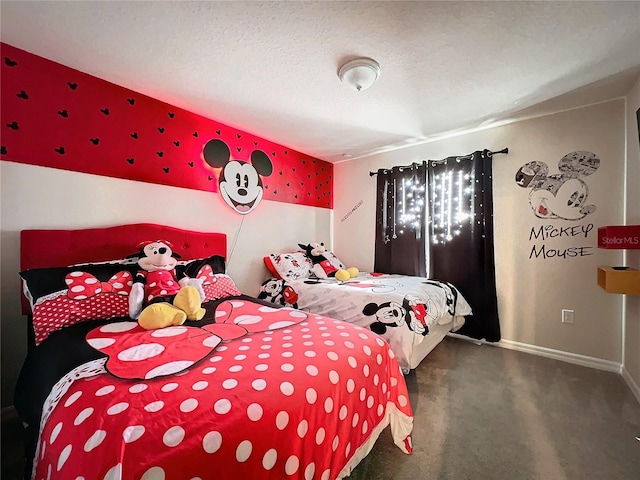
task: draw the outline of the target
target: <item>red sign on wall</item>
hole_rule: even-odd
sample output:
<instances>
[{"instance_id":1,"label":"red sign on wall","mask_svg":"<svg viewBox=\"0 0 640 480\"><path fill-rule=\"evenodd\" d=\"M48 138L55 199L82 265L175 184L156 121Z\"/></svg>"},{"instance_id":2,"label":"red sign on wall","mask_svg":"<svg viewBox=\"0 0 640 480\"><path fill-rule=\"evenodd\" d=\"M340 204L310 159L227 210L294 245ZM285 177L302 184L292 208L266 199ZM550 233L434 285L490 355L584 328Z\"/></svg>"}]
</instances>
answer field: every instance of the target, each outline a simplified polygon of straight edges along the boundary
<instances>
[{"instance_id":1,"label":"red sign on wall","mask_svg":"<svg viewBox=\"0 0 640 480\"><path fill-rule=\"evenodd\" d=\"M264 199L333 209L333 168L332 164L228 126L16 48L2 42L1 129L1 159L15 162L214 192L218 191L218 178L221 168L215 168L203 158L203 148L210 140L220 140L228 146L231 160L250 163L253 153L260 150L272 163L272 172L261 177Z\"/></svg>"},{"instance_id":2,"label":"red sign on wall","mask_svg":"<svg viewBox=\"0 0 640 480\"><path fill-rule=\"evenodd\" d=\"M598 228L598 247L608 249L640 249L640 225L629 225L627 226L607 226Z\"/></svg>"}]
</instances>

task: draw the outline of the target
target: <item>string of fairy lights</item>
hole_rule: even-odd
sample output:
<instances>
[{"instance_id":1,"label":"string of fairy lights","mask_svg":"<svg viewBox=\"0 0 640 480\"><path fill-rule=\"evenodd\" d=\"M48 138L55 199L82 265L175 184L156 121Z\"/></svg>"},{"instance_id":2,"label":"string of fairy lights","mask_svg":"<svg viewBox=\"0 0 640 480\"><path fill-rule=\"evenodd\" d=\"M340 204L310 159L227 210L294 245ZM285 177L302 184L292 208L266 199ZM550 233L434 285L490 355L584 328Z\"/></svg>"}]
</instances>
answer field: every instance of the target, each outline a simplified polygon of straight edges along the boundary
<instances>
[{"instance_id":1,"label":"string of fairy lights","mask_svg":"<svg viewBox=\"0 0 640 480\"><path fill-rule=\"evenodd\" d=\"M441 160L428 160L434 168L439 163L447 166L444 171L433 175L427 183L426 173L427 161L423 161L421 165L415 163L405 167L394 167L391 171L384 169L377 172L369 172L370 176L381 173L401 172L400 179L398 175L392 175L384 180L384 189L382 193L382 228L383 242L387 243L401 235L413 233L417 239L421 237L423 229L428 225L428 232L429 241L434 244L446 244L461 234L466 226L480 225L484 220L483 203L478 203L476 212L476 197L485 198L485 182L491 182L491 173L485 178L483 162L497 154L509 154L507 147L497 151L482 150L466 156L451 157ZM481 169L478 173L475 166L459 164L464 160L477 160ZM406 175L403 170L411 170Z\"/></svg>"},{"instance_id":2,"label":"string of fairy lights","mask_svg":"<svg viewBox=\"0 0 640 480\"><path fill-rule=\"evenodd\" d=\"M430 241L435 244L445 244L460 234L464 225L469 223L474 215L474 207L473 203L474 185L470 175L460 170L449 170L435 176L430 184L431 211L430 220Z\"/></svg>"},{"instance_id":3,"label":"string of fairy lights","mask_svg":"<svg viewBox=\"0 0 640 480\"><path fill-rule=\"evenodd\" d=\"M383 211L388 212L383 219L384 242L386 243L402 234L413 233L418 239L422 234L422 225L425 215L430 229L430 241L434 244L445 244L460 234L464 225L470 223L474 216L473 196L474 192L474 184L470 174L459 170L450 169L442 173L435 175L429 183L429 199L425 198L426 189L423 181L415 174L400 180L393 179L385 182ZM427 201L431 207L427 215Z\"/></svg>"},{"instance_id":4,"label":"string of fairy lights","mask_svg":"<svg viewBox=\"0 0 640 480\"><path fill-rule=\"evenodd\" d=\"M402 228L399 233L404 233L404 228L414 228L419 236L425 202L424 196L425 186L419 184L417 177L402 180L401 197L396 204L399 211L398 221Z\"/></svg>"}]
</instances>

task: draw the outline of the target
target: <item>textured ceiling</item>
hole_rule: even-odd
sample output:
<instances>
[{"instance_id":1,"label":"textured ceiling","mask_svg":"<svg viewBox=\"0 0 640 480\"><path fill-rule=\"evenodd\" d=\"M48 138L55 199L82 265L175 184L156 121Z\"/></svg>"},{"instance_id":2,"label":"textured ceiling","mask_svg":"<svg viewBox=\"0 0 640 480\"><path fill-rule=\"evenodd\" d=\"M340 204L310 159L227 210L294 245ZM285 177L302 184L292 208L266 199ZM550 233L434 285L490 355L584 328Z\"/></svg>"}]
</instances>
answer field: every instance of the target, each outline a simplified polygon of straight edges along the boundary
<instances>
[{"instance_id":1,"label":"textured ceiling","mask_svg":"<svg viewBox=\"0 0 640 480\"><path fill-rule=\"evenodd\" d=\"M563 96L553 103L565 108L624 95L640 74L640 1L571 2L427 2L372 1L188 2L95 2L17 2L1 0L1 41L322 159L336 161L353 158L544 112L547 99ZM342 62L358 56L374 57L382 67L380 78L368 91L354 92L339 82L337 71Z\"/></svg>"}]
</instances>

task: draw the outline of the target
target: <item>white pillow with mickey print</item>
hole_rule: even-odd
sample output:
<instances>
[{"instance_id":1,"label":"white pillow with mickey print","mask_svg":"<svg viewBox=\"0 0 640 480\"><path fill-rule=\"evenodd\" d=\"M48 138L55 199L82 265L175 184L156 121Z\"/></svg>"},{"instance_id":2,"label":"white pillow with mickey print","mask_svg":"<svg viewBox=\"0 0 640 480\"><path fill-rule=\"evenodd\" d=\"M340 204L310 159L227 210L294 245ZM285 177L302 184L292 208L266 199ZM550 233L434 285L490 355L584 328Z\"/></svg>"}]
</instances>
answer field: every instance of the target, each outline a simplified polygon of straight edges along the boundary
<instances>
[{"instance_id":1,"label":"white pillow with mickey print","mask_svg":"<svg viewBox=\"0 0 640 480\"><path fill-rule=\"evenodd\" d=\"M346 270L347 268L344 263L340 261L336 255L332 252L328 251L323 254L328 261L335 267L340 270Z\"/></svg>"},{"instance_id":2,"label":"white pillow with mickey print","mask_svg":"<svg viewBox=\"0 0 640 480\"><path fill-rule=\"evenodd\" d=\"M264 257L265 264L273 276L280 279L291 280L296 280L302 278L309 278L312 274L313 262L302 252L293 252L291 253L270 254Z\"/></svg>"}]
</instances>

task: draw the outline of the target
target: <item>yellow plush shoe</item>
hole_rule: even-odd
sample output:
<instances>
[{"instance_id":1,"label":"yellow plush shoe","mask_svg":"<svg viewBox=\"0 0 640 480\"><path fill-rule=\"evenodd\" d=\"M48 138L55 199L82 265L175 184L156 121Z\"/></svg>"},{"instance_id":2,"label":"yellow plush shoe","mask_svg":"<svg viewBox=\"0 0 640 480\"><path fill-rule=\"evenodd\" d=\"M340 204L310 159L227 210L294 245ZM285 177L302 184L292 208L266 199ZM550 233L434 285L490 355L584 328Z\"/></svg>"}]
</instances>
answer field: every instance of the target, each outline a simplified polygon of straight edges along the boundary
<instances>
[{"instance_id":1,"label":"yellow plush shoe","mask_svg":"<svg viewBox=\"0 0 640 480\"><path fill-rule=\"evenodd\" d=\"M201 307L201 297L196 287L192 286L183 286L174 299L173 305L184 312L188 320L199 320L203 318L207 310Z\"/></svg>"},{"instance_id":2,"label":"yellow plush shoe","mask_svg":"<svg viewBox=\"0 0 640 480\"><path fill-rule=\"evenodd\" d=\"M354 278L358 276L359 274L359 269L355 267L351 267L347 269L348 274L349 272L350 278Z\"/></svg>"},{"instance_id":3,"label":"yellow plush shoe","mask_svg":"<svg viewBox=\"0 0 640 480\"><path fill-rule=\"evenodd\" d=\"M149 305L142 311L138 320L138 324L143 328L147 330L153 330L173 326L181 325L186 321L187 317L186 313L180 309L168 303L163 302Z\"/></svg>"},{"instance_id":4,"label":"yellow plush shoe","mask_svg":"<svg viewBox=\"0 0 640 480\"><path fill-rule=\"evenodd\" d=\"M350 279L351 278L350 273L346 270L339 269L335 274L335 278L340 281L345 281Z\"/></svg>"}]
</instances>

